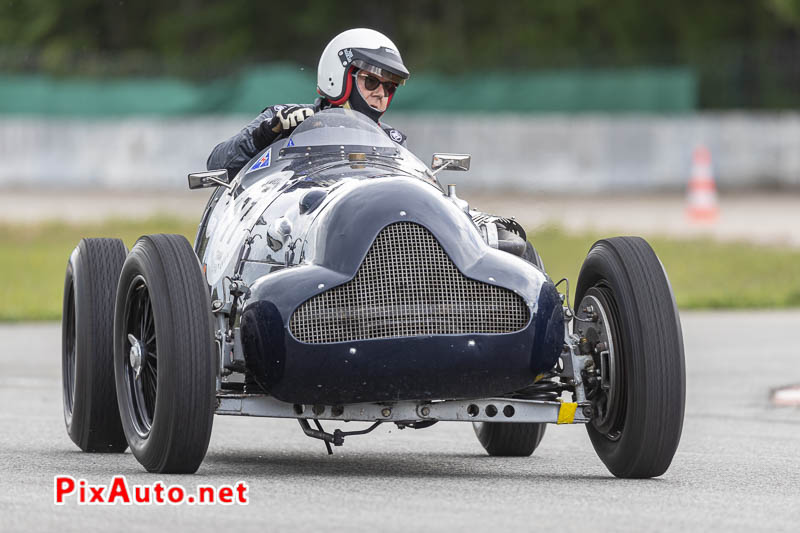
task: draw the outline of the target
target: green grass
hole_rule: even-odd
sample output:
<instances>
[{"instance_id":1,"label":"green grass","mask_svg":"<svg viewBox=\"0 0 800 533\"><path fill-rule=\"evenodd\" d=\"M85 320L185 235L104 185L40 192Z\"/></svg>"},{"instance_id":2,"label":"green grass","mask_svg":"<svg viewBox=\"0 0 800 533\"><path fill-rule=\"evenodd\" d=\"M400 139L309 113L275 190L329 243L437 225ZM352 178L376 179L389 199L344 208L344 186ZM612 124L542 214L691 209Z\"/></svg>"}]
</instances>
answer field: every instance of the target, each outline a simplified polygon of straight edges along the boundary
<instances>
[{"instance_id":1,"label":"green grass","mask_svg":"<svg viewBox=\"0 0 800 533\"><path fill-rule=\"evenodd\" d=\"M140 235L155 233L177 233L186 235L189 241L193 242L197 227L195 222L166 218L156 218L146 221L134 221L112 220L104 223L69 225L59 222L51 222L34 225L16 225L0 224L0 317L0 321L41 320L60 320L65 270L71 252L82 237L119 237L130 249Z\"/></svg>"},{"instance_id":2,"label":"green grass","mask_svg":"<svg viewBox=\"0 0 800 533\"><path fill-rule=\"evenodd\" d=\"M741 243L723 244L707 240L681 240L654 238L649 241L667 269L680 308L764 308L800 307L800 251ZM196 229L196 222L162 217L144 221L129 221L115 220L100 224L69 225L55 222L35 225L16 225L0 224L0 308L0 321L41 320L60 320L65 267L70 253L82 237L120 237L130 249L140 235L154 233L177 233L185 235L192 243ZM602 235L570 235L556 228L544 228L531 232L529 238L539 251L552 278L568 277L574 287L582 261L592 244Z\"/></svg>"},{"instance_id":3,"label":"green grass","mask_svg":"<svg viewBox=\"0 0 800 533\"><path fill-rule=\"evenodd\" d=\"M746 243L722 243L707 239L688 239L648 238L649 243L661 260L670 279L679 308L686 309L784 308L800 306L800 250ZM556 281L562 277L568 277L573 288L583 260L594 242L609 235L570 235L556 228L544 228L529 234L529 239L539 251L549 275Z\"/></svg>"}]
</instances>

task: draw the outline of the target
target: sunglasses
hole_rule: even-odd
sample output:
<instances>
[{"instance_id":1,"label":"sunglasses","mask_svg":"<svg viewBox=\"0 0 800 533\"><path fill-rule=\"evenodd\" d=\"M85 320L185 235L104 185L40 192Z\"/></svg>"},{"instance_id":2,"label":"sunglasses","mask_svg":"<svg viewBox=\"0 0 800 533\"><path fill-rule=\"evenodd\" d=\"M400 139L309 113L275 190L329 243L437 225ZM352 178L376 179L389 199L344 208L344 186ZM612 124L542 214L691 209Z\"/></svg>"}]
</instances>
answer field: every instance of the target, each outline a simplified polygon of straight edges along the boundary
<instances>
[{"instance_id":1,"label":"sunglasses","mask_svg":"<svg viewBox=\"0 0 800 533\"><path fill-rule=\"evenodd\" d=\"M365 88L369 91L373 91L377 89L381 85L382 85L387 95L392 95L396 90L398 86L395 82L387 81L382 82L376 77L372 75L368 74L360 74L359 77L363 79Z\"/></svg>"}]
</instances>

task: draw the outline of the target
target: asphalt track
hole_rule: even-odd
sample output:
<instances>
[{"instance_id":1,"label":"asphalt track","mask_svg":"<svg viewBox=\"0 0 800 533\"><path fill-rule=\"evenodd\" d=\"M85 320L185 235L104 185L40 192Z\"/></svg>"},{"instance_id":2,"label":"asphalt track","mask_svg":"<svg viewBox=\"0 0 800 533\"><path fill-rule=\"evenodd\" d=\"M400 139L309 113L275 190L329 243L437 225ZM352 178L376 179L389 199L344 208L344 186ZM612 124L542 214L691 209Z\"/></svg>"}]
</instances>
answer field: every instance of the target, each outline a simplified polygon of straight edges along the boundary
<instances>
[{"instance_id":1,"label":"asphalt track","mask_svg":"<svg viewBox=\"0 0 800 533\"><path fill-rule=\"evenodd\" d=\"M682 313L687 359L687 410L681 445L669 471L658 480L623 480L612 478L596 456L583 427L549 427L542 444L532 458L490 458L484 454L468 424L443 423L421 431L380 428L371 435L350 438L333 456L327 456L321 443L303 436L296 422L218 416L207 457L196 476L166 476L147 475L129 452L121 455L82 454L63 430L60 381L60 325L0 325L0 531L307 531L635 531L798 531L800 512L800 409L770 407L769 396L772 387L800 382L800 345L796 340L800 311L747 313ZM249 506L80 506L71 498L62 506L53 505L55 474L69 474L92 483L108 483L113 475L124 474L130 483L152 483L159 479L194 489L198 484L249 483Z\"/></svg>"}]
</instances>

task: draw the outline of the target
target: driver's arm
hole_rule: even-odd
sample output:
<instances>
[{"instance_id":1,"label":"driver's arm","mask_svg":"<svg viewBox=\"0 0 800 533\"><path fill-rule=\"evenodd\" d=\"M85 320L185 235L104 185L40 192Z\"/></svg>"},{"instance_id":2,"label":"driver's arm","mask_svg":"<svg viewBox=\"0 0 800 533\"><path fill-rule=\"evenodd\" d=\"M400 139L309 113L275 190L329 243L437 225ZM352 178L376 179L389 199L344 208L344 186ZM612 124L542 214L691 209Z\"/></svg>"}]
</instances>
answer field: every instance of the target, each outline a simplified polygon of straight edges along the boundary
<instances>
[{"instance_id":1,"label":"driver's arm","mask_svg":"<svg viewBox=\"0 0 800 533\"><path fill-rule=\"evenodd\" d=\"M381 123L380 126L389 137L395 142L405 148L408 148L407 143L407 136L402 132L385 123Z\"/></svg>"},{"instance_id":2,"label":"driver's arm","mask_svg":"<svg viewBox=\"0 0 800 533\"><path fill-rule=\"evenodd\" d=\"M239 132L227 140L220 143L213 149L207 161L207 170L227 169L230 177L235 176L247 162L266 146L259 148L253 135L264 122L270 123L274 116L271 106L262 112Z\"/></svg>"},{"instance_id":3,"label":"driver's arm","mask_svg":"<svg viewBox=\"0 0 800 533\"><path fill-rule=\"evenodd\" d=\"M286 105L278 105L268 107L238 133L229 139L217 145L212 151L207 161L208 170L227 169L229 176L234 177L244 165L258 153L282 136L287 136L306 118L314 114L314 106Z\"/></svg>"}]
</instances>

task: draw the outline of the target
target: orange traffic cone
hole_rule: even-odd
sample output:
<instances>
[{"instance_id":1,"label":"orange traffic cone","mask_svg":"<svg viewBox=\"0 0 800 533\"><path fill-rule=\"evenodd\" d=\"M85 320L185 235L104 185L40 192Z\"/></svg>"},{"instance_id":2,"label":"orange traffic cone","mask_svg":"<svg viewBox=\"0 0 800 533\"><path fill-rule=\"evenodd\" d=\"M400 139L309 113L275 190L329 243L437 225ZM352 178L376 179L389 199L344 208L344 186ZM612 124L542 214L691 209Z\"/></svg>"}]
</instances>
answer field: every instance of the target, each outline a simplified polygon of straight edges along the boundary
<instances>
[{"instance_id":1,"label":"orange traffic cone","mask_svg":"<svg viewBox=\"0 0 800 533\"><path fill-rule=\"evenodd\" d=\"M692 222L708 222L716 220L718 213L717 193L712 168L710 151L704 145L700 145L694 151L692 161L692 171L688 186L687 203L687 215Z\"/></svg>"}]
</instances>

